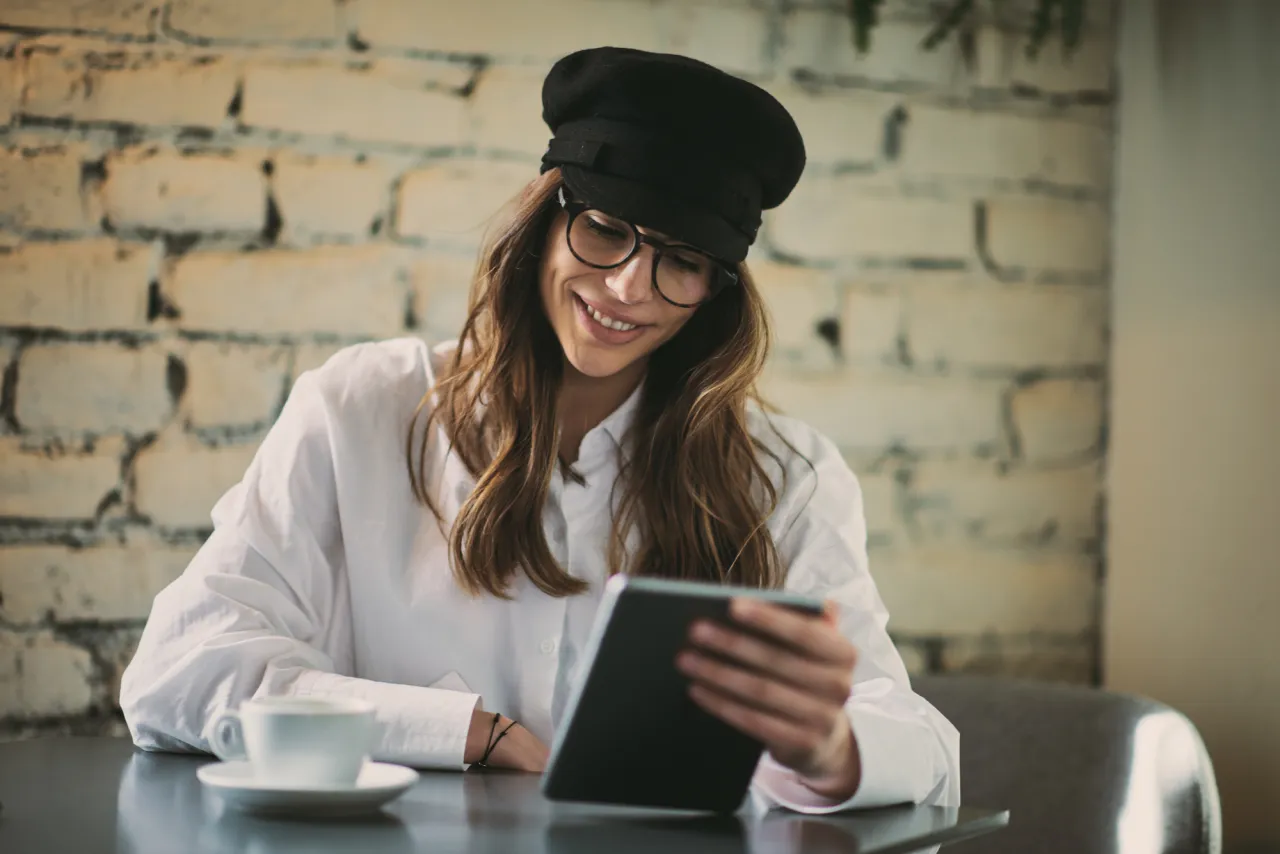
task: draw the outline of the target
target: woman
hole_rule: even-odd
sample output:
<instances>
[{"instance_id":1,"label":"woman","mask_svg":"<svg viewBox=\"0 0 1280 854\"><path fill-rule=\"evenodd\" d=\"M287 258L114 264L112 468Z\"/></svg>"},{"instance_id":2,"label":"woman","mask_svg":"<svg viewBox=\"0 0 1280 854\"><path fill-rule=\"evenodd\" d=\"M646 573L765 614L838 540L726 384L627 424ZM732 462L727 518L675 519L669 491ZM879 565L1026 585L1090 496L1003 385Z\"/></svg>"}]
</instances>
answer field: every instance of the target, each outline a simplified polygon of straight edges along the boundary
<instances>
[{"instance_id":1,"label":"woman","mask_svg":"<svg viewBox=\"0 0 1280 854\"><path fill-rule=\"evenodd\" d=\"M886 614L867 569L861 498L856 480L830 442L796 420L766 414L752 396L768 341L764 306L743 262L766 210L784 201L804 169L804 142L787 111L763 90L702 63L677 56L603 47L572 54L556 64L543 85L543 116L553 133L539 177L518 197L509 221L483 250L466 323L456 347L405 339L353 346L301 377L243 479L213 508L214 531L184 574L158 596L135 657L122 680L121 703L136 744L147 749L208 750L208 726L219 711L261 694L366 697L379 709L375 758L425 767L462 768L488 754L486 765L541 771L608 574L620 572L792 589L829 600L821 619L736 601L733 625L698 625L677 664L690 677L692 698L712 714L759 738L768 749L752 784L763 803L816 812L897 802L958 803L958 737L949 723L911 690L901 661L885 632ZM782 643L753 641L733 627L748 626Z\"/></svg>"}]
</instances>

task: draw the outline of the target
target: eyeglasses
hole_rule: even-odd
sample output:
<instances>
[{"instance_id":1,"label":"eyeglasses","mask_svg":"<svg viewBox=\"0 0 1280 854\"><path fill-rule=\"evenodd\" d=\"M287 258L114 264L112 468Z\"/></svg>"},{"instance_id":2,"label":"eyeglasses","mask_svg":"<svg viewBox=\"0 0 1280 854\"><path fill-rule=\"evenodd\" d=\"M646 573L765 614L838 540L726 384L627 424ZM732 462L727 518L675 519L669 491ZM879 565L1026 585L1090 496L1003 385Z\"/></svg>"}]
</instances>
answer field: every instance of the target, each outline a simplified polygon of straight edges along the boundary
<instances>
[{"instance_id":1,"label":"eyeglasses","mask_svg":"<svg viewBox=\"0 0 1280 854\"><path fill-rule=\"evenodd\" d=\"M646 243L655 247L651 281L658 294L669 303L682 308L696 307L711 300L727 286L738 283L738 274L724 262L700 250L684 244L666 243L640 233L635 225L566 197L565 189L561 187L558 193L560 205L569 215L566 227L566 239L571 253L584 264L599 269L612 269L624 264Z\"/></svg>"}]
</instances>

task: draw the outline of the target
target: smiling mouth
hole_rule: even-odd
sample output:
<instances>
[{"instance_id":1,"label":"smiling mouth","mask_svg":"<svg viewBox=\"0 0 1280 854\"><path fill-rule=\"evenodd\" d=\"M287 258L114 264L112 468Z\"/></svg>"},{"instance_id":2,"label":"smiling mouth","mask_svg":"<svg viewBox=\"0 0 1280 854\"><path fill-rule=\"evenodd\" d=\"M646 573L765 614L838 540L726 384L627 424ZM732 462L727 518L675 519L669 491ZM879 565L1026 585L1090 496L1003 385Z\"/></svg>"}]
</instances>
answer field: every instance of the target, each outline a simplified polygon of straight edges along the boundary
<instances>
[{"instance_id":1,"label":"smiling mouth","mask_svg":"<svg viewBox=\"0 0 1280 854\"><path fill-rule=\"evenodd\" d=\"M591 306L576 293L574 295L581 303L587 314L594 320L601 325L609 329L622 332L631 331L640 327L637 324L627 323L604 314L598 311Z\"/></svg>"}]
</instances>

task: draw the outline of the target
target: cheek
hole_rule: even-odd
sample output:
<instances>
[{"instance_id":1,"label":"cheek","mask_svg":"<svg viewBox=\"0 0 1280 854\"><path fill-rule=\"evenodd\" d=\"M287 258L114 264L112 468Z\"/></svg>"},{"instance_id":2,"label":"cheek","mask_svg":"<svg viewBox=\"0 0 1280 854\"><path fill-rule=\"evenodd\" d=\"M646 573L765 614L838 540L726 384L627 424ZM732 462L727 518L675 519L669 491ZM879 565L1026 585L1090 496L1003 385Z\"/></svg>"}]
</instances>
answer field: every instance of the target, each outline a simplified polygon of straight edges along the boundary
<instances>
[{"instance_id":1,"label":"cheek","mask_svg":"<svg viewBox=\"0 0 1280 854\"><path fill-rule=\"evenodd\" d=\"M694 316L694 310L685 310L670 306L670 311L665 313L660 322L661 330L660 343L664 343L674 337L687 323Z\"/></svg>"},{"instance_id":2,"label":"cheek","mask_svg":"<svg viewBox=\"0 0 1280 854\"><path fill-rule=\"evenodd\" d=\"M547 246L540 269L540 293L544 311L553 324L557 323L559 316L567 314L567 288L564 283L571 274L555 246Z\"/></svg>"}]
</instances>

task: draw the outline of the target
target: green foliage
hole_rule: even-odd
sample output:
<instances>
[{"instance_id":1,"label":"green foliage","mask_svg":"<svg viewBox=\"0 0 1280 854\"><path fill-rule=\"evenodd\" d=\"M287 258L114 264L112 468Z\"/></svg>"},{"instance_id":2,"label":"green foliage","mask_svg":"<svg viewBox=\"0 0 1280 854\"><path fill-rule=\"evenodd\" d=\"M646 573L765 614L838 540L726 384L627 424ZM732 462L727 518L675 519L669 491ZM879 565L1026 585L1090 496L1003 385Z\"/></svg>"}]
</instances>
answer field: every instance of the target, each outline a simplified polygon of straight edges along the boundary
<instances>
[{"instance_id":1,"label":"green foliage","mask_svg":"<svg viewBox=\"0 0 1280 854\"><path fill-rule=\"evenodd\" d=\"M1060 38L1065 56L1071 55L1079 45L1084 26L1086 0L1037 0L1027 35L1026 53L1029 58L1035 59L1045 45L1055 34ZM936 23L920 45L924 50L933 50L955 32L964 30L977 13L977 0L950 0L945 4L939 4ZM865 53L870 49L872 32L879 22L879 12L884 0L847 0L849 16L852 22L854 43L858 53Z\"/></svg>"}]
</instances>

